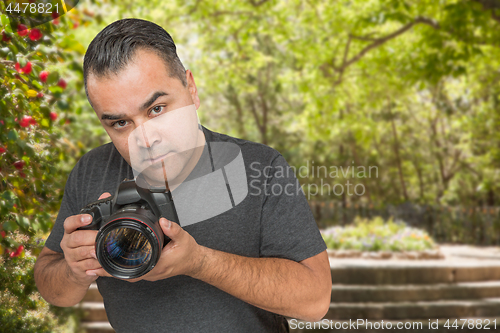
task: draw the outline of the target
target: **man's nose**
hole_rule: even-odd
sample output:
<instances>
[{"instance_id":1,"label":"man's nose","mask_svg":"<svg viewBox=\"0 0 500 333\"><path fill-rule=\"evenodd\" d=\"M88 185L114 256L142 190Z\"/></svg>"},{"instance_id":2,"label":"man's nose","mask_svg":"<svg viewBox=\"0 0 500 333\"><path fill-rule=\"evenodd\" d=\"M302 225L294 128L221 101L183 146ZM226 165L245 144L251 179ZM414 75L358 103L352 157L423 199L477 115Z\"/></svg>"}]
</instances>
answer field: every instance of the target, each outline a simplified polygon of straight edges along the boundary
<instances>
[{"instance_id":1,"label":"man's nose","mask_svg":"<svg viewBox=\"0 0 500 333\"><path fill-rule=\"evenodd\" d=\"M150 148L161 142L161 136L158 130L157 130L152 126L148 126L148 124L143 123L138 125L134 130L134 137L136 145L141 148Z\"/></svg>"}]
</instances>

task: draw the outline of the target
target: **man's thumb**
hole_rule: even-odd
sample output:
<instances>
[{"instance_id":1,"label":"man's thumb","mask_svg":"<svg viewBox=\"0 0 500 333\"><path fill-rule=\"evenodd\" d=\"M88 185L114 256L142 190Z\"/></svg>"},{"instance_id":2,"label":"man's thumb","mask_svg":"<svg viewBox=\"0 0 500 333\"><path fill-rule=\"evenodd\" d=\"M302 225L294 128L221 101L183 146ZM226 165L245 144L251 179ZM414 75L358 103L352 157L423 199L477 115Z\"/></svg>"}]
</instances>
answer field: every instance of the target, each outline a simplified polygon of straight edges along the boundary
<instances>
[{"instance_id":1,"label":"man's thumb","mask_svg":"<svg viewBox=\"0 0 500 333\"><path fill-rule=\"evenodd\" d=\"M174 240L179 233L181 229L181 228L177 223L173 222L170 221L165 218L161 218L160 221L160 225L164 234L170 238Z\"/></svg>"}]
</instances>

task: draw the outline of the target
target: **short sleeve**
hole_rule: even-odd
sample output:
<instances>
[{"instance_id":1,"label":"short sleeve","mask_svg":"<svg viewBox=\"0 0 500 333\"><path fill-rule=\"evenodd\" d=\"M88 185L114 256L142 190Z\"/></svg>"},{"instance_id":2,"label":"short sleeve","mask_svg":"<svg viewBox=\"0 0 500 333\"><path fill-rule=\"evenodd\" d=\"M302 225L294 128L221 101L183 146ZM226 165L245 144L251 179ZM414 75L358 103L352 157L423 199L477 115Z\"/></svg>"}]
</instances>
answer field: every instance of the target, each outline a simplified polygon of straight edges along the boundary
<instances>
[{"instance_id":1,"label":"short sleeve","mask_svg":"<svg viewBox=\"0 0 500 333\"><path fill-rule=\"evenodd\" d=\"M50 235L45 242L45 246L51 250L62 253L63 252L60 246L60 243L63 237L64 233L64 221L70 216L79 214L79 208L78 210L75 193L77 186L76 187L77 170L76 172L77 167L75 167L70 174L66 183L62 201L56 221Z\"/></svg>"},{"instance_id":2,"label":"short sleeve","mask_svg":"<svg viewBox=\"0 0 500 333\"><path fill-rule=\"evenodd\" d=\"M261 257L276 257L299 261L309 258L326 250L326 245L321 235L301 187L295 175L294 169L290 167L282 156L278 155L267 169L265 175L267 179L264 185L264 196L261 219L261 240L260 253Z\"/></svg>"}]
</instances>

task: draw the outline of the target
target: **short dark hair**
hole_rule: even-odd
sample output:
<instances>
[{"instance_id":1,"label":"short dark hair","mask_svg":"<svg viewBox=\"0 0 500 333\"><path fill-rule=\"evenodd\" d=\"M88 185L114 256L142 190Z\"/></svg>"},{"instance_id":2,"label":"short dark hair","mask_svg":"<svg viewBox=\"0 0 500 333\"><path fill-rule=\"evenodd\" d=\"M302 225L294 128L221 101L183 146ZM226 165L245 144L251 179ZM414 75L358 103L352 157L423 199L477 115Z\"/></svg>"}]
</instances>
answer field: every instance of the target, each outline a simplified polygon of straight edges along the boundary
<instances>
[{"instance_id":1,"label":"short dark hair","mask_svg":"<svg viewBox=\"0 0 500 333\"><path fill-rule=\"evenodd\" d=\"M105 77L111 73L116 74L126 66L133 58L137 50L149 50L154 52L165 61L170 77L177 77L186 87L187 85L185 74L186 71L176 52L176 46L172 38L163 28L156 24L145 20L137 19L123 19L114 22L103 29L92 41L89 46L85 55L83 66L85 89L88 98L87 81L90 74L100 77Z\"/></svg>"}]
</instances>

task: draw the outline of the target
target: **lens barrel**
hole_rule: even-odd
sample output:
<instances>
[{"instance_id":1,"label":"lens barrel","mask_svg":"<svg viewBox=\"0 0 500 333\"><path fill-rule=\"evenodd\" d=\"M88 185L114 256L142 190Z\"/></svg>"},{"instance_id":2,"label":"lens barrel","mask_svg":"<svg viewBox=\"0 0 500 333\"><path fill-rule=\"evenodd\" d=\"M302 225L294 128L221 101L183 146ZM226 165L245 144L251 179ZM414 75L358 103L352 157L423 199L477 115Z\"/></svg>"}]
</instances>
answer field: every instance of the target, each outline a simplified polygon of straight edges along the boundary
<instances>
[{"instance_id":1,"label":"lens barrel","mask_svg":"<svg viewBox=\"0 0 500 333\"><path fill-rule=\"evenodd\" d=\"M96 254L99 262L106 272L118 278L129 279L140 277L154 268L158 261L164 244L164 235L159 223L151 212L140 207L129 206L113 214L113 219L106 223L99 231L96 237Z\"/></svg>"}]
</instances>

